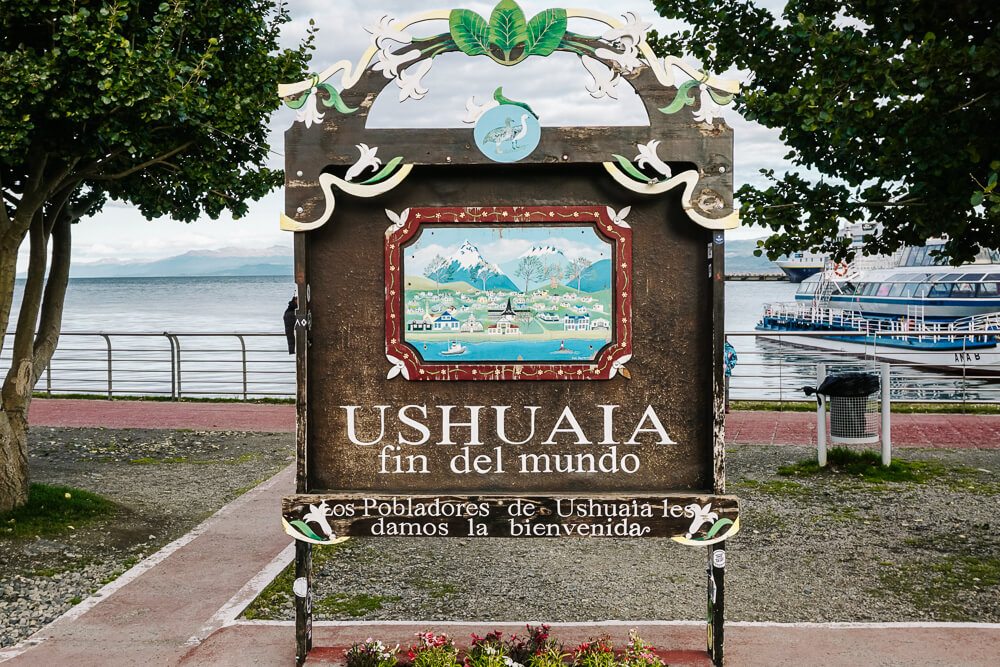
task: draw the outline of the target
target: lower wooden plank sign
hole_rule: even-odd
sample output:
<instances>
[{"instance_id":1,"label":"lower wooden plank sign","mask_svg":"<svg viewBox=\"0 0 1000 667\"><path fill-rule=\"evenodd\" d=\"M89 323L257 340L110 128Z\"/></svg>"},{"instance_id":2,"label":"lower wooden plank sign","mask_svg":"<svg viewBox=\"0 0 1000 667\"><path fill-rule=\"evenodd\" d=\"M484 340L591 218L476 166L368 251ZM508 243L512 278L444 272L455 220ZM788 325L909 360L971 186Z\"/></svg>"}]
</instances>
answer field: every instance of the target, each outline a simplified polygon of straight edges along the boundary
<instances>
[{"instance_id":1,"label":"lower wooden plank sign","mask_svg":"<svg viewBox=\"0 0 1000 667\"><path fill-rule=\"evenodd\" d=\"M650 537L671 538L680 543L699 546L714 544L734 535L739 529L739 502L737 497L725 495L697 495L627 496L621 495L497 496L379 495L330 493L286 496L283 500L283 524L286 532L297 540L317 544L330 544L343 537L358 536L463 537L610 537L619 538Z\"/></svg>"}]
</instances>

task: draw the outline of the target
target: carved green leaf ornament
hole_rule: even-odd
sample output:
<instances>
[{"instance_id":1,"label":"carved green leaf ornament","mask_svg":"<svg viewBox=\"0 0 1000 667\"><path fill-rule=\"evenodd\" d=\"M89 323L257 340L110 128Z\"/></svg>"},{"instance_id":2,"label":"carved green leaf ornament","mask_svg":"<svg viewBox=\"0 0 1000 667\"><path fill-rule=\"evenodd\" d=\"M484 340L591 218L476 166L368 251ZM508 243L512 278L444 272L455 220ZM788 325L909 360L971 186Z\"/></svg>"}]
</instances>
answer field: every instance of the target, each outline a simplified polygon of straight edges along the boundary
<instances>
[{"instance_id":1,"label":"carved green leaf ornament","mask_svg":"<svg viewBox=\"0 0 1000 667\"><path fill-rule=\"evenodd\" d=\"M528 21L519 5L513 0L502 0L493 9L489 22L472 10L462 9L452 10L449 16L449 28L452 39L459 50L469 55L487 55L496 62L508 66L517 64L529 55L547 56L559 47L567 31L567 14L565 9L549 9L541 12Z\"/></svg>"},{"instance_id":2,"label":"carved green leaf ornament","mask_svg":"<svg viewBox=\"0 0 1000 667\"><path fill-rule=\"evenodd\" d=\"M451 11L449 19L450 34L457 47L466 54L471 56L489 54L489 25L479 14L470 10L456 9Z\"/></svg>"},{"instance_id":3,"label":"carved green leaf ornament","mask_svg":"<svg viewBox=\"0 0 1000 667\"><path fill-rule=\"evenodd\" d=\"M567 13L565 9L548 9L536 15L527 23L527 50L530 55L548 56L558 48L567 30Z\"/></svg>"}]
</instances>

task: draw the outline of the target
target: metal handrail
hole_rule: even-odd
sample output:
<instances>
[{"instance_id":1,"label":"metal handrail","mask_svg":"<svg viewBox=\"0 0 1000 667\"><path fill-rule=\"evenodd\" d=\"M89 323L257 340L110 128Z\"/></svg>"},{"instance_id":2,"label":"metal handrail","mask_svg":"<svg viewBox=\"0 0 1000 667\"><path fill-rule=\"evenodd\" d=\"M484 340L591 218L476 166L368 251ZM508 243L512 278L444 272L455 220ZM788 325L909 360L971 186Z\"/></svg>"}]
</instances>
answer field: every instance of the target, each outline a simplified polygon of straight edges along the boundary
<instances>
[{"instance_id":1,"label":"metal handrail","mask_svg":"<svg viewBox=\"0 0 1000 667\"><path fill-rule=\"evenodd\" d=\"M261 396L286 397L295 396L295 357L287 354L284 333L250 332L164 332L158 333L81 331L61 333L61 346L44 370L46 395L73 393L96 393L111 398L124 395L158 395L178 400L186 396L226 396L245 400ZM857 364L859 358L831 351L771 345L791 336L799 338L822 337L829 332L803 331L788 332L732 331L726 333L740 357L730 382L731 399L785 402L806 400L800 387L814 384L817 363L826 363L830 366ZM1000 403L1000 364L972 375L962 362L950 373L920 363L891 365L892 399L913 402L957 403ZM907 336L954 336L956 340L973 341L973 335L952 330L947 332L923 329L905 332ZM239 342L239 347L224 343L229 338ZM1 361L9 363L9 352ZM851 333L837 332L840 337Z\"/></svg>"},{"instance_id":2,"label":"metal handrail","mask_svg":"<svg viewBox=\"0 0 1000 667\"><path fill-rule=\"evenodd\" d=\"M288 357L283 333L259 332L163 332L159 333L96 331L61 332L61 345L46 366L44 391L48 396L69 393L99 393L109 398L125 395L164 395L176 400L189 396L230 396L245 400L262 396L289 397L295 394L294 357ZM157 346L145 341L165 340L167 345ZM225 339L235 339L239 346L224 344ZM9 350L5 354L0 363L9 363ZM99 377L104 377L101 386L94 381Z\"/></svg>"}]
</instances>

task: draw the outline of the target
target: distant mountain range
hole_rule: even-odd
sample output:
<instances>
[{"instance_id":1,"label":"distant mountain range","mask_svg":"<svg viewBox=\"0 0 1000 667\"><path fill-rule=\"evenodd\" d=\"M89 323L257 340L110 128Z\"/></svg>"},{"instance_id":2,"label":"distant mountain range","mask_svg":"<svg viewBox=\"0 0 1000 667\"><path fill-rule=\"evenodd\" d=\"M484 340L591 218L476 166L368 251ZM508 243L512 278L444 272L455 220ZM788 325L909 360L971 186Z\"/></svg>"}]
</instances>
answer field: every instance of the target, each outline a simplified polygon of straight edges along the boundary
<instances>
[{"instance_id":1,"label":"distant mountain range","mask_svg":"<svg viewBox=\"0 0 1000 667\"><path fill-rule=\"evenodd\" d=\"M213 250L198 250L155 261L137 261L103 260L99 262L74 262L71 267L72 278L231 276L270 275L293 276L293 251L291 247L274 245L266 248L251 248L229 247ZM457 253L447 258L456 269L449 282L465 282L482 290L482 280L473 281L470 275L475 267L493 269L486 283L487 289L519 290L518 283L499 267L486 261L474 244L466 242ZM726 243L726 272L730 274L747 273L780 273L780 269L765 257L757 258L752 255L757 240L733 240ZM581 291L588 292L599 291L605 287L598 277L606 260L600 260L585 271L580 284ZM552 247L536 246L521 256L559 257L563 254ZM573 280L570 287L576 288L577 281Z\"/></svg>"},{"instance_id":2,"label":"distant mountain range","mask_svg":"<svg viewBox=\"0 0 1000 667\"><path fill-rule=\"evenodd\" d=\"M752 253L757 247L757 238L748 240L735 240L727 241L725 245L725 270L727 274L762 274L771 273L778 274L782 273L781 269L774 263L768 260L766 256L756 257Z\"/></svg>"},{"instance_id":3,"label":"distant mountain range","mask_svg":"<svg viewBox=\"0 0 1000 667\"><path fill-rule=\"evenodd\" d=\"M293 251L291 247L276 246L260 249L230 247L213 250L197 250L164 259L146 262L134 261L104 260L99 262L71 264L71 278L228 276L272 275L293 276Z\"/></svg>"}]
</instances>

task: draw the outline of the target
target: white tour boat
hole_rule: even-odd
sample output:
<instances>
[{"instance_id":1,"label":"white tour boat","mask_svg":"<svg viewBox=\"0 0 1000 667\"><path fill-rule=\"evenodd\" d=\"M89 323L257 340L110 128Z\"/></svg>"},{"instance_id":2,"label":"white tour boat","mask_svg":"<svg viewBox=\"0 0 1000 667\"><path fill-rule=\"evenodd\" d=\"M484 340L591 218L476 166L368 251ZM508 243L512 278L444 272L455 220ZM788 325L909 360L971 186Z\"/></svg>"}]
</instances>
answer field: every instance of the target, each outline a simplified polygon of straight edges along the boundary
<instances>
[{"instance_id":1,"label":"white tour boat","mask_svg":"<svg viewBox=\"0 0 1000 667\"><path fill-rule=\"evenodd\" d=\"M892 257L860 258L850 265L827 262L825 269L801 283L794 303L767 304L757 330L782 334L781 342L911 364L956 368L981 372L1000 372L1000 252L983 250L973 263L956 267L940 263L928 253L936 244L927 246L906 248Z\"/></svg>"}]
</instances>

